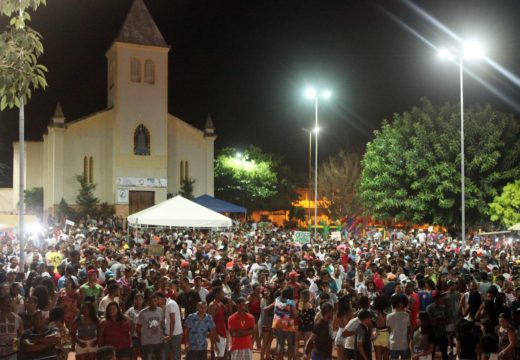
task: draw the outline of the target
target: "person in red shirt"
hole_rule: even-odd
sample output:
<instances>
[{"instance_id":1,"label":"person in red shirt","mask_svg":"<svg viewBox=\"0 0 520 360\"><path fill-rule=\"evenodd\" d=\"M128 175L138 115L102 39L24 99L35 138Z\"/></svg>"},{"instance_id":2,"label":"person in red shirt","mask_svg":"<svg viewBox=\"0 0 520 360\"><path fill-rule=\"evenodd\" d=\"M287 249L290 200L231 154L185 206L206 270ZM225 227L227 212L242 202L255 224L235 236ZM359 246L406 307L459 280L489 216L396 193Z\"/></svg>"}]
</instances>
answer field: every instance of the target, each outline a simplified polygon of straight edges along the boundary
<instances>
[{"instance_id":1,"label":"person in red shirt","mask_svg":"<svg viewBox=\"0 0 520 360\"><path fill-rule=\"evenodd\" d=\"M236 313L231 315L228 320L228 327L231 337L231 360L252 360L252 353L253 337L255 325L255 320L253 316L247 312L247 305L245 297L240 297L236 303L238 308Z\"/></svg>"},{"instance_id":2,"label":"person in red shirt","mask_svg":"<svg viewBox=\"0 0 520 360\"><path fill-rule=\"evenodd\" d=\"M418 295L415 291L415 284L412 280L406 284L405 292L408 297L408 305L410 316L410 320L412 329L416 329L417 325L417 319L419 314L420 308L420 300Z\"/></svg>"}]
</instances>

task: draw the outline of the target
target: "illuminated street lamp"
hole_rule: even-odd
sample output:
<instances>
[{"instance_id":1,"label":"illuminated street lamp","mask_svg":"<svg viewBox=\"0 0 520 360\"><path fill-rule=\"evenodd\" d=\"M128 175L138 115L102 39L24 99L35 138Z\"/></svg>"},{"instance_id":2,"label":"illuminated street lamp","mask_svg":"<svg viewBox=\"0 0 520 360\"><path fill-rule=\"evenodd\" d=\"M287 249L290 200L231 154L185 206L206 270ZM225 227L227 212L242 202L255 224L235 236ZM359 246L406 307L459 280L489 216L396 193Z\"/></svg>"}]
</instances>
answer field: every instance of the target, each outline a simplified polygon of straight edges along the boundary
<instances>
[{"instance_id":1,"label":"illuminated street lamp","mask_svg":"<svg viewBox=\"0 0 520 360\"><path fill-rule=\"evenodd\" d=\"M483 58L485 54L483 47L475 42L468 42L463 44L462 49L458 52L452 52L446 49L441 49L438 54L442 59L450 60L454 62L458 60L459 66L460 88L460 119L461 129L460 133L461 141L461 237L464 245L466 240L465 227L465 171L464 142L464 106L463 83L464 59L468 60L478 58Z\"/></svg>"},{"instance_id":2,"label":"illuminated street lamp","mask_svg":"<svg viewBox=\"0 0 520 360\"><path fill-rule=\"evenodd\" d=\"M305 97L309 99L314 100L315 106L315 126L313 130L315 134L315 169L314 208L314 239L317 240L317 208L318 196L317 192L318 184L318 134L319 130L318 121L318 109L319 97L327 101L332 95L331 91L327 90L322 90L319 94L313 87L308 87L304 93Z\"/></svg>"}]
</instances>

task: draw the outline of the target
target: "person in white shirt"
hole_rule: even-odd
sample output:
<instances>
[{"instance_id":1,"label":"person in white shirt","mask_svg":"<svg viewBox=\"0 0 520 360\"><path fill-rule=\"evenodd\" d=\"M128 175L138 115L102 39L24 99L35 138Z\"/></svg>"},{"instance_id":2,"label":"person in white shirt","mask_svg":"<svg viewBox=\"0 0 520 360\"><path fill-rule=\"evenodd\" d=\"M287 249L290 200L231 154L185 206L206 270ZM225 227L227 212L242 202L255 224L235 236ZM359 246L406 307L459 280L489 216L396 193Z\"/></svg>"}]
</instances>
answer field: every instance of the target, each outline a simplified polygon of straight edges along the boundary
<instances>
[{"instance_id":1,"label":"person in white shirt","mask_svg":"<svg viewBox=\"0 0 520 360\"><path fill-rule=\"evenodd\" d=\"M164 309L164 323L165 345L165 351L169 360L181 360L181 340L183 332L181 318L180 309L176 301L169 298L165 298L164 294L160 293L157 293L159 305Z\"/></svg>"},{"instance_id":2,"label":"person in white shirt","mask_svg":"<svg viewBox=\"0 0 520 360\"><path fill-rule=\"evenodd\" d=\"M198 275L197 275L194 280L194 289L197 293L198 292L200 298L202 302L206 302L206 298L209 292L206 288L202 287L202 277Z\"/></svg>"},{"instance_id":3,"label":"person in white shirt","mask_svg":"<svg viewBox=\"0 0 520 360\"><path fill-rule=\"evenodd\" d=\"M108 294L102 298L98 306L98 310L100 315L103 316L105 313L107 307L111 302L115 302L119 304L119 292L120 290L118 285L117 284L113 284L108 287Z\"/></svg>"}]
</instances>

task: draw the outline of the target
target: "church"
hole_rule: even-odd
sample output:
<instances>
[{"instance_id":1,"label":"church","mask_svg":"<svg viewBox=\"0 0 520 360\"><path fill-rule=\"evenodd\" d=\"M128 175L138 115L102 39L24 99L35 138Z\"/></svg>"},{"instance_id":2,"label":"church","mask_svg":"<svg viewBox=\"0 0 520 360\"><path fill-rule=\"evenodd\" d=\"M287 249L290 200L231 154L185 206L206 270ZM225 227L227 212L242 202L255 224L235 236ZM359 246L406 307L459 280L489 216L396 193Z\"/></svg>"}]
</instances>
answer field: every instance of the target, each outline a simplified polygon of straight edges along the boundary
<instances>
[{"instance_id":1,"label":"church","mask_svg":"<svg viewBox=\"0 0 520 360\"><path fill-rule=\"evenodd\" d=\"M134 0L118 36L106 53L107 65L107 108L81 118L67 121L59 103L41 141L26 143L25 181L27 189L42 187L44 195L44 211L46 215L54 211L62 199L73 205L80 189L75 175L81 174L88 182L96 185L95 194L99 201L114 205L117 214L125 216L166 200L168 195L177 195L183 180L193 180L194 196L206 194L213 196L214 188L214 142L216 138L215 130L210 115L206 121L205 128L201 130L168 113L168 53L170 49L142 0ZM13 177L13 209L18 202L19 170L19 144L14 142Z\"/></svg>"}]
</instances>

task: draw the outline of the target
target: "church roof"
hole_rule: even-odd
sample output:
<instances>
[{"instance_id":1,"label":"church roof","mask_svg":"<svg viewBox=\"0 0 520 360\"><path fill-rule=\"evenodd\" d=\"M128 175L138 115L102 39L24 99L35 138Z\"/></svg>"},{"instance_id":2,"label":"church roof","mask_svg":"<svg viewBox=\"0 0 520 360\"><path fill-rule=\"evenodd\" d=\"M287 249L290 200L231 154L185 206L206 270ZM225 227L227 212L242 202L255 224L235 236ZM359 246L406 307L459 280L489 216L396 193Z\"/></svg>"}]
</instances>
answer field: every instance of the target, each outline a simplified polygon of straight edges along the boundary
<instances>
[{"instance_id":1,"label":"church roof","mask_svg":"<svg viewBox=\"0 0 520 360\"><path fill-rule=\"evenodd\" d=\"M165 47L170 47L165 41L143 0L134 0L131 6L120 32L115 41L135 44L156 46Z\"/></svg>"},{"instance_id":2,"label":"church roof","mask_svg":"<svg viewBox=\"0 0 520 360\"><path fill-rule=\"evenodd\" d=\"M205 129L213 129L213 130L215 129L212 118L210 114L208 114L207 117L205 125Z\"/></svg>"},{"instance_id":3,"label":"church roof","mask_svg":"<svg viewBox=\"0 0 520 360\"><path fill-rule=\"evenodd\" d=\"M64 118L64 115L60 102L58 102L56 107L55 112L53 116L53 118Z\"/></svg>"}]
</instances>

